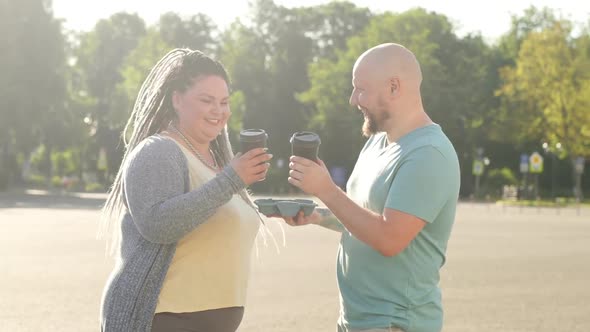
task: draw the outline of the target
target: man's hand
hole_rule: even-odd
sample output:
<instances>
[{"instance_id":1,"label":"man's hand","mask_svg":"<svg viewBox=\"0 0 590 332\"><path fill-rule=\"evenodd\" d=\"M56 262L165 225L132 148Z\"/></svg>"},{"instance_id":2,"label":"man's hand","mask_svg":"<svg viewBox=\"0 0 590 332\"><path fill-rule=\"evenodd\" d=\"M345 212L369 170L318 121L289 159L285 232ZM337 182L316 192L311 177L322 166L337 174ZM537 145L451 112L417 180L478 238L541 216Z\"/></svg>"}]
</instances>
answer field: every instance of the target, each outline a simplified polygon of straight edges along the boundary
<instances>
[{"instance_id":1,"label":"man's hand","mask_svg":"<svg viewBox=\"0 0 590 332\"><path fill-rule=\"evenodd\" d=\"M332 180L328 170L322 160L318 159L317 163L308 159L296 156L291 156L289 165L290 169L288 182L301 189L305 192L321 199L337 187Z\"/></svg>"}]
</instances>

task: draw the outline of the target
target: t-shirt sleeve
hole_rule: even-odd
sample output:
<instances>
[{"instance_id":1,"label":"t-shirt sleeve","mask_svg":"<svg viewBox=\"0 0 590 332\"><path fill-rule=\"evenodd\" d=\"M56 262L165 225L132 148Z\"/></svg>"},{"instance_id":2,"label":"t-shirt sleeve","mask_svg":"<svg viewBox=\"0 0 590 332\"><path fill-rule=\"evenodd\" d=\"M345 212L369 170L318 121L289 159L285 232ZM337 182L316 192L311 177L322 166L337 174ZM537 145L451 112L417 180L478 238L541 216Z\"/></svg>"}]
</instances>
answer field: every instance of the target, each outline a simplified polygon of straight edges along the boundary
<instances>
[{"instance_id":1,"label":"t-shirt sleeve","mask_svg":"<svg viewBox=\"0 0 590 332\"><path fill-rule=\"evenodd\" d=\"M455 189L456 176L453 163L449 160L436 148L432 146L425 146L411 152L400 165L390 187L384 208L393 209L416 216L428 223L432 223L443 207L453 196Z\"/></svg>"}]
</instances>

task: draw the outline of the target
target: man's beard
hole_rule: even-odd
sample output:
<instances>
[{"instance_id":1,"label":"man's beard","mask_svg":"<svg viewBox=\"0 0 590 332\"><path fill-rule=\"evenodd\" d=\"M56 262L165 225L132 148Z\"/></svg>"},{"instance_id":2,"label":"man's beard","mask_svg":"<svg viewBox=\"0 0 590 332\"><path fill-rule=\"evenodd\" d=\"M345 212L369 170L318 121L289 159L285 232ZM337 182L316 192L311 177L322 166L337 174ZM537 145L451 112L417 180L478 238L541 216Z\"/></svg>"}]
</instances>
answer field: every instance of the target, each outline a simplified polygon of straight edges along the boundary
<instances>
[{"instance_id":1,"label":"man's beard","mask_svg":"<svg viewBox=\"0 0 590 332\"><path fill-rule=\"evenodd\" d=\"M377 115L371 114L366 111L363 112L364 118L364 122L362 128L362 132L363 136L368 137L377 133L378 132L383 130L383 125L386 120L389 119L389 113L384 111Z\"/></svg>"}]
</instances>

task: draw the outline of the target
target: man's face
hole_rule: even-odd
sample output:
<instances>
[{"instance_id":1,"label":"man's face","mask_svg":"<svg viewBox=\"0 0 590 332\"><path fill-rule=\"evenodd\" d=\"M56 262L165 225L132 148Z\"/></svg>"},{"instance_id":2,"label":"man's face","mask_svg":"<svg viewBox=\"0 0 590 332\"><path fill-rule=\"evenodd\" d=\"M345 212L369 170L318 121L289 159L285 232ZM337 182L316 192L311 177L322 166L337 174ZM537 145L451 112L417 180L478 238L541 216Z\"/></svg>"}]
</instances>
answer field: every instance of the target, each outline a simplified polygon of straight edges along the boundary
<instances>
[{"instance_id":1,"label":"man's face","mask_svg":"<svg viewBox=\"0 0 590 332\"><path fill-rule=\"evenodd\" d=\"M388 112L388 102L387 98L388 92L388 87L387 82L376 79L371 79L370 73L365 66L360 65L354 67L352 80L353 90L349 102L352 106L356 106L363 114L364 118L364 122L362 128L363 136L368 137L376 133L384 130L384 125L386 121L390 116Z\"/></svg>"}]
</instances>

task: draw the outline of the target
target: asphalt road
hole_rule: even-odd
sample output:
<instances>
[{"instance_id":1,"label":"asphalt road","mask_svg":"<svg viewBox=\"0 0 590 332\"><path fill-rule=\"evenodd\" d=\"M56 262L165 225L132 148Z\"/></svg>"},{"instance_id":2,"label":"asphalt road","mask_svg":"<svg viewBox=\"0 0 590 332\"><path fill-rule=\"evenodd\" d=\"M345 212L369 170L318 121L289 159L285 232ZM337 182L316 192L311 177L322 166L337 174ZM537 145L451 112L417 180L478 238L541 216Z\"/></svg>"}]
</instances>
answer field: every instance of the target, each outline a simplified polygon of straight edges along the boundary
<instances>
[{"instance_id":1,"label":"asphalt road","mask_svg":"<svg viewBox=\"0 0 590 332\"><path fill-rule=\"evenodd\" d=\"M566 209L508 208L492 205L462 203L459 208L456 223L449 246L448 260L441 273L445 313L445 331L500 331L504 332L531 331L546 332L553 331L590 332L590 209ZM0 194L0 331L97 331L98 306L103 285L113 263L104 253L104 244L95 238L99 207L105 195L62 196L58 195L38 195ZM279 253L270 240L266 246L258 239L258 254L254 255L248 303L240 332L269 331L284 332L307 331L334 331L338 310L338 296L335 280L335 258L339 238L337 234L314 226L295 228L285 226L286 245L282 245L282 235L276 221L269 221L267 226L279 243Z\"/></svg>"}]
</instances>

